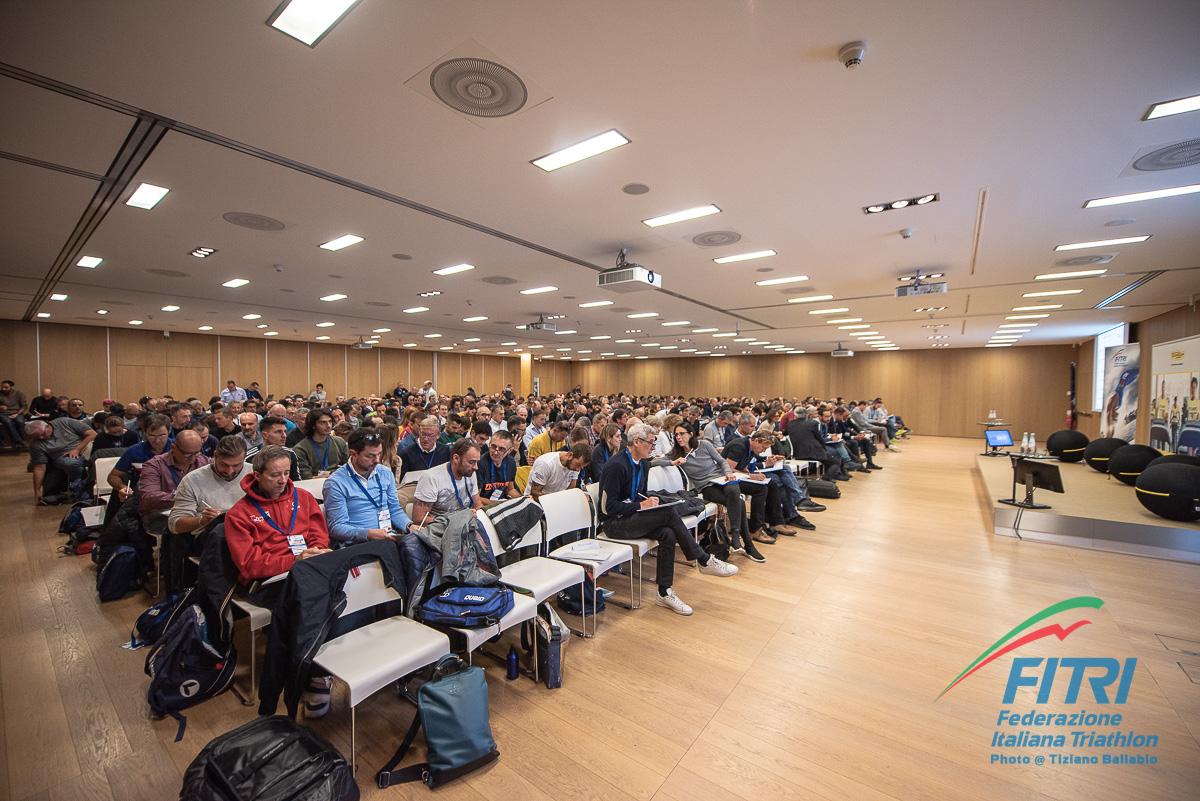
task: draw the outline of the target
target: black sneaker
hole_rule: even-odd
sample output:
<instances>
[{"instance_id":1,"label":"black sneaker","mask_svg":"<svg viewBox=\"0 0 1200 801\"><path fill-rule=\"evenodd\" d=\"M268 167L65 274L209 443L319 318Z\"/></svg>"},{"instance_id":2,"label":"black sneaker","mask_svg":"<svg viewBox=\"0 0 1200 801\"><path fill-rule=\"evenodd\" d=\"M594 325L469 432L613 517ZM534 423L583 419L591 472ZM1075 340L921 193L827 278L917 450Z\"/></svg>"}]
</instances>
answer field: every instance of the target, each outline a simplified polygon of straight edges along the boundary
<instances>
[{"instance_id":1,"label":"black sneaker","mask_svg":"<svg viewBox=\"0 0 1200 801\"><path fill-rule=\"evenodd\" d=\"M799 510L810 512L818 512L825 511L827 507L809 500L804 500L795 507Z\"/></svg>"},{"instance_id":2,"label":"black sneaker","mask_svg":"<svg viewBox=\"0 0 1200 801\"><path fill-rule=\"evenodd\" d=\"M882 470L883 467L873 463L869 463L866 467L870 470Z\"/></svg>"},{"instance_id":3,"label":"black sneaker","mask_svg":"<svg viewBox=\"0 0 1200 801\"><path fill-rule=\"evenodd\" d=\"M744 550L746 556L753 561L760 563L766 563L765 555L764 557L751 542L747 544Z\"/></svg>"},{"instance_id":4,"label":"black sneaker","mask_svg":"<svg viewBox=\"0 0 1200 801\"><path fill-rule=\"evenodd\" d=\"M797 515L786 522L786 525L807 530L815 530L816 526L801 515Z\"/></svg>"}]
</instances>

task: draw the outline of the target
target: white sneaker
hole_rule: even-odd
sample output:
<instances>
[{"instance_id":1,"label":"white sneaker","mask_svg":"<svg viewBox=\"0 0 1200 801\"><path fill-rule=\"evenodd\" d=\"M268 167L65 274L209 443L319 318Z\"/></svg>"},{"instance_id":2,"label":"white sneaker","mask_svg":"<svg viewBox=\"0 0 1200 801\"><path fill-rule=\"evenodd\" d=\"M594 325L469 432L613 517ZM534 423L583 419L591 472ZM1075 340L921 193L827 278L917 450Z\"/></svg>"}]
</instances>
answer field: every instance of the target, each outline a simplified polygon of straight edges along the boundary
<instances>
[{"instance_id":1,"label":"white sneaker","mask_svg":"<svg viewBox=\"0 0 1200 801\"><path fill-rule=\"evenodd\" d=\"M699 567L699 572L722 577L726 577L734 575L738 572L738 567L734 566L715 557L711 556L708 563Z\"/></svg>"},{"instance_id":2,"label":"white sneaker","mask_svg":"<svg viewBox=\"0 0 1200 801\"><path fill-rule=\"evenodd\" d=\"M667 608L683 616L689 616L693 614L693 609L679 598L672 589L668 588L665 595L656 595L656 604Z\"/></svg>"},{"instance_id":3,"label":"white sneaker","mask_svg":"<svg viewBox=\"0 0 1200 801\"><path fill-rule=\"evenodd\" d=\"M326 676L324 677L314 677L310 679L307 691L303 693L302 700L304 711L304 716L309 719L315 719L323 717L328 713L331 705L331 695L332 677Z\"/></svg>"},{"instance_id":4,"label":"white sneaker","mask_svg":"<svg viewBox=\"0 0 1200 801\"><path fill-rule=\"evenodd\" d=\"M886 446L886 451L894 452L898 453L902 451L898 448L890 444Z\"/></svg>"}]
</instances>

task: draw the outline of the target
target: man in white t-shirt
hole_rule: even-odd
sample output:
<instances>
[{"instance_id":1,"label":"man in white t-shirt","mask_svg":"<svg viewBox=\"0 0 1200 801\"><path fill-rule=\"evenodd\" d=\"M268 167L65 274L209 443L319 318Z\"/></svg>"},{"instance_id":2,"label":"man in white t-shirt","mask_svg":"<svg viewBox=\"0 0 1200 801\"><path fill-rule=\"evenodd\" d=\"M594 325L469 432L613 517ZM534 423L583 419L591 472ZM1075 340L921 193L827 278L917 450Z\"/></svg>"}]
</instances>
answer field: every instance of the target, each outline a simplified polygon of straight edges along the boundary
<instances>
[{"instance_id":1,"label":"man in white t-shirt","mask_svg":"<svg viewBox=\"0 0 1200 801\"><path fill-rule=\"evenodd\" d=\"M585 442L574 444L569 451L555 451L541 455L534 462L526 488L526 494L536 501L541 495L568 489L575 483L581 470L590 463L592 450Z\"/></svg>"},{"instance_id":2,"label":"man in white t-shirt","mask_svg":"<svg viewBox=\"0 0 1200 801\"><path fill-rule=\"evenodd\" d=\"M419 480L415 493L411 518L421 526L428 517L470 508L477 509L481 507L476 474L480 458L479 447L472 438L464 438L455 442L451 449L450 461L429 470Z\"/></svg>"}]
</instances>

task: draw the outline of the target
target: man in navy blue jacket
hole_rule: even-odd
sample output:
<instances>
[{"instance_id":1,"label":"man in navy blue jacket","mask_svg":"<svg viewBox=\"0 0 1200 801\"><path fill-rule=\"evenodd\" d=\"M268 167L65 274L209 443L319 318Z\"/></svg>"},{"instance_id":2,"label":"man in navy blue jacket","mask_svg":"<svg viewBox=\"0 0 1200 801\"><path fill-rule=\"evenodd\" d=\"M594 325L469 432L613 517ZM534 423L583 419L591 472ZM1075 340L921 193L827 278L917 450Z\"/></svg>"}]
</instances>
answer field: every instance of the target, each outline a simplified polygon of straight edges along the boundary
<instances>
[{"instance_id":1,"label":"man in navy blue jacket","mask_svg":"<svg viewBox=\"0 0 1200 801\"><path fill-rule=\"evenodd\" d=\"M692 615L693 609L675 594L672 588L675 558L675 544L679 544L687 559L698 563L700 572L723 577L736 574L738 569L703 550L684 524L677 508L672 506L660 507L658 497L647 497L647 477L651 467L649 456L655 444L656 433L653 427L639 422L628 431L628 448L612 457L605 465L600 478L600 517L605 534L613 539L634 539L647 538L658 541L656 575L658 590L656 603L682 615Z\"/></svg>"}]
</instances>

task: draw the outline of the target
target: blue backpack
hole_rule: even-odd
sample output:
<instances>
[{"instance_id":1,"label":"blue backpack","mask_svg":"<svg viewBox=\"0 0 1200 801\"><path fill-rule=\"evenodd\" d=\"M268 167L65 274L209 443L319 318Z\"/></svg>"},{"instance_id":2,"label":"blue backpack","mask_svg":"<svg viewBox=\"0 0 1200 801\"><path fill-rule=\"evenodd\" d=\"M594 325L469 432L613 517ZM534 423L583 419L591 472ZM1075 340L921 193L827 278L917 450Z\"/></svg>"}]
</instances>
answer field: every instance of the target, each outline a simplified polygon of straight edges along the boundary
<instances>
[{"instance_id":1,"label":"blue backpack","mask_svg":"<svg viewBox=\"0 0 1200 801\"><path fill-rule=\"evenodd\" d=\"M502 617L514 608L513 590L496 585L484 587L457 585L443 585L433 591L433 595L421 604L417 611L417 618L425 623L463 628L485 628L497 625Z\"/></svg>"},{"instance_id":2,"label":"blue backpack","mask_svg":"<svg viewBox=\"0 0 1200 801\"><path fill-rule=\"evenodd\" d=\"M131 633L130 648L134 649L156 643L161 637L171 616L184 597L183 592L167 595L163 600L152 605L139 615Z\"/></svg>"},{"instance_id":3,"label":"blue backpack","mask_svg":"<svg viewBox=\"0 0 1200 801\"><path fill-rule=\"evenodd\" d=\"M137 549L130 545L117 545L103 562L97 574L96 586L100 602L118 600L141 586L142 561Z\"/></svg>"}]
</instances>

